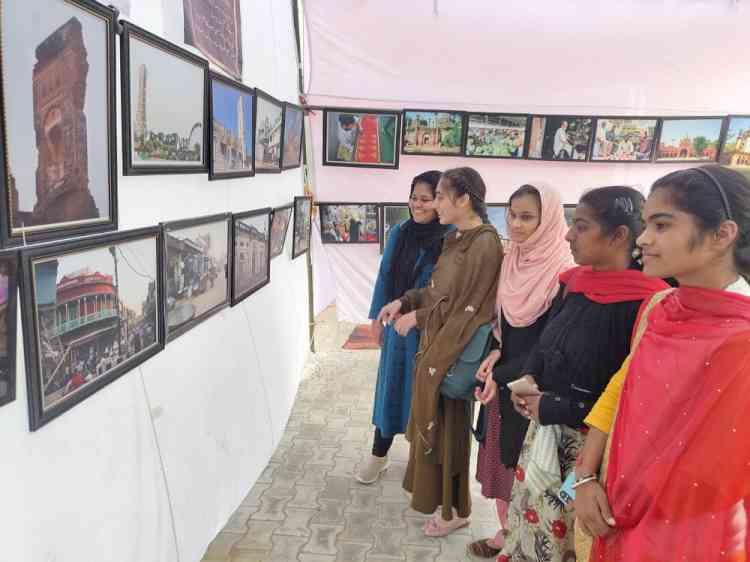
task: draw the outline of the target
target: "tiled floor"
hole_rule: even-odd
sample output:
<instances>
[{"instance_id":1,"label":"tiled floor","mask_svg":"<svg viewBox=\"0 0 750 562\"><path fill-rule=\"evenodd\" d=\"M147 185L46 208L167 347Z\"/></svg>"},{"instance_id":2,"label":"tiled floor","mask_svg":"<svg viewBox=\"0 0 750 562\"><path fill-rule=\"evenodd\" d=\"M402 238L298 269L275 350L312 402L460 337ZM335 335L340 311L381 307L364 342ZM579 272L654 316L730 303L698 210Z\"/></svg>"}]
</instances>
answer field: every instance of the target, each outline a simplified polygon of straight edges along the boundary
<instances>
[{"instance_id":1,"label":"tiled floor","mask_svg":"<svg viewBox=\"0 0 750 562\"><path fill-rule=\"evenodd\" d=\"M342 351L341 345L353 327L330 321L331 311L326 311L317 339L320 351L311 357L283 438L263 474L206 552L202 562L379 562L394 561L417 562L457 562L473 559L466 556L466 544L473 540L494 535L496 528L495 504L481 497L477 484L473 486L473 512L471 526L442 539L426 538L421 529L427 517L408 508L408 498L401 485L408 455L408 443L399 436L391 449L391 466L379 483L369 486L358 484L352 476L359 462L369 452L372 437L371 412L378 357L378 351Z\"/></svg>"}]
</instances>

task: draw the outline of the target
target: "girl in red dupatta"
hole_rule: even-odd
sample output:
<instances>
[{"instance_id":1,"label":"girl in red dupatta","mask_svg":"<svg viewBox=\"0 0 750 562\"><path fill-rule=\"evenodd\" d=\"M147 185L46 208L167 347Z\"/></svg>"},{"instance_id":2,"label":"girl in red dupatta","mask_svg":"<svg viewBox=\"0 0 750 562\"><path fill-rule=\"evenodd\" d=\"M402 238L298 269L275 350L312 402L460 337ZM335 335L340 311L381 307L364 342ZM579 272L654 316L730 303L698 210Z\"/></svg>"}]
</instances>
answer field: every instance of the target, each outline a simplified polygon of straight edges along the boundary
<instances>
[{"instance_id":1,"label":"girl in red dupatta","mask_svg":"<svg viewBox=\"0 0 750 562\"><path fill-rule=\"evenodd\" d=\"M576 490L576 512L583 530L597 536L589 560L599 562L715 561L748 562L750 506L750 426L745 419L750 406L750 286L744 278L750 271L750 181L732 170L713 165L671 173L655 183L644 209L647 229L637 241L643 252L644 272L651 276L677 278L681 287L657 299L642 316L636 348L586 420L591 428L575 474L583 482ZM609 454L601 473L607 484L604 488L591 475L596 473L606 448ZM619 393L616 420L612 428L612 413Z\"/></svg>"}]
</instances>

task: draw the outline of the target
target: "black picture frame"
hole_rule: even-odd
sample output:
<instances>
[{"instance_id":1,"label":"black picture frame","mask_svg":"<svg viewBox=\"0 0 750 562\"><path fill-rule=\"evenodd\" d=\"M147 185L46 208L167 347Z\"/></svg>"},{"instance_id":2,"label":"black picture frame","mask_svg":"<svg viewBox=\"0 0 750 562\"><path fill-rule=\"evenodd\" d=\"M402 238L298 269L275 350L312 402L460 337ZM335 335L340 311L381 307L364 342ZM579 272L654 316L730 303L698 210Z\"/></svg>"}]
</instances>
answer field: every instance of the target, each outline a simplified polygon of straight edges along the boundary
<instances>
[{"instance_id":1,"label":"black picture frame","mask_svg":"<svg viewBox=\"0 0 750 562\"><path fill-rule=\"evenodd\" d=\"M311 243L312 221L312 215L313 199L309 196L296 196L294 199L294 218L293 235L292 260L306 253L310 250ZM303 228L306 232L303 233L307 241L306 248L299 248L298 236L297 235ZM304 201L308 201L308 210L307 217L302 217L302 212L299 205ZM306 228L303 219L307 220Z\"/></svg>"},{"instance_id":2,"label":"black picture frame","mask_svg":"<svg viewBox=\"0 0 750 562\"><path fill-rule=\"evenodd\" d=\"M255 99L254 122L254 168L256 174L263 173L280 173L282 170L283 140L284 134L284 103L273 96L256 87L255 89L256 95ZM280 130L278 147L279 145L278 165L273 167L265 168L259 166L258 143L258 129L261 125L258 114L259 110L259 100L261 99L279 108L281 115Z\"/></svg>"},{"instance_id":3,"label":"black picture frame","mask_svg":"<svg viewBox=\"0 0 750 562\"><path fill-rule=\"evenodd\" d=\"M465 150L464 143L466 135L467 123L467 112L462 110L424 109L403 109L402 116L401 153L405 155L414 156L432 156L455 157L460 157L464 156ZM458 115L461 120L461 128L458 152L449 152L429 151L419 152L408 151L406 147L407 125L407 113L446 113Z\"/></svg>"},{"instance_id":4,"label":"black picture frame","mask_svg":"<svg viewBox=\"0 0 750 562\"><path fill-rule=\"evenodd\" d=\"M531 114L528 119L527 124L525 154L525 159L533 161L545 161L571 163L582 163L588 161L593 143L595 134L596 117L587 115L565 115ZM554 139L555 131L563 121L570 121L573 120L590 120L590 129L588 139L584 149L582 144L576 144L576 152L583 154L583 158L555 158L550 154L554 154ZM532 135L534 131L534 119L541 118L545 119L544 128L542 135L541 157L530 156L531 152Z\"/></svg>"},{"instance_id":5,"label":"black picture frame","mask_svg":"<svg viewBox=\"0 0 750 562\"><path fill-rule=\"evenodd\" d=\"M399 169L399 163L401 136L401 130L402 110L391 110L359 108L330 107L323 110L323 149L321 162L323 166L352 167L391 170ZM359 115L389 116L394 118L393 154L394 162L381 164L373 163L358 163L354 161L334 160L330 159L328 154L329 146L329 115L338 113L347 113Z\"/></svg>"},{"instance_id":6,"label":"black picture frame","mask_svg":"<svg viewBox=\"0 0 750 562\"><path fill-rule=\"evenodd\" d=\"M745 168L750 167L750 160L746 163L737 164L725 159L726 146L733 119L750 119L750 114L731 114L726 116L722 132L718 159L718 163L725 166L740 168Z\"/></svg>"},{"instance_id":7,"label":"black picture frame","mask_svg":"<svg viewBox=\"0 0 750 562\"><path fill-rule=\"evenodd\" d=\"M17 228L13 226L13 200L18 198L9 155L10 141L6 118L8 91L5 86L11 82L4 80L6 69L0 77L0 179L2 194L0 198L0 246L9 247L116 230L118 225L117 198L117 131L116 72L117 68L115 39L117 32L116 11L92 0L67 0L67 5L102 19L106 26L106 83L105 87L107 107L105 123L99 125L106 128L108 161L106 165L108 180L108 218L99 220L90 218L61 221L56 217L43 225ZM7 68L2 59L10 54L15 57L20 54L4 44L7 35L0 30L0 38L4 39L0 51L0 63L3 69ZM49 207L52 212L61 208L60 198L56 197ZM79 209L90 202L78 200L69 207ZM8 25L19 25L14 21L8 21L6 12L3 22ZM17 6L29 7L36 3L17 3ZM80 190L69 190L70 194L76 193L80 196ZM33 215L33 211L18 211L24 214ZM51 39L58 27L47 39ZM69 62L65 69L70 72Z\"/></svg>"},{"instance_id":8,"label":"black picture frame","mask_svg":"<svg viewBox=\"0 0 750 562\"><path fill-rule=\"evenodd\" d=\"M323 244L357 245L362 244L378 244L380 236L380 216L379 203L371 202L317 202L318 212L320 224L321 240ZM339 206L347 206L370 207L374 207L374 218L376 222L374 230L375 235L375 239L371 240L360 240L358 234L358 241L340 241L332 240L326 235L323 222L323 216L325 211L329 208ZM368 209L365 209L365 216L361 222L368 220Z\"/></svg>"},{"instance_id":9,"label":"black picture frame","mask_svg":"<svg viewBox=\"0 0 750 562\"><path fill-rule=\"evenodd\" d=\"M164 295L162 302L162 317L164 321L164 335L165 346L230 305L230 281L229 277L231 257L232 223L230 212L213 215L161 223L162 233L162 242L160 250L161 269L163 276L162 283ZM216 269L216 278L212 279L213 273L209 267L200 273L204 274L198 282L199 295L203 295L209 290L221 284L221 271L223 270L224 278L225 296L224 300L192 318L178 325L174 329L170 329L169 321L170 315L170 300L172 293L170 282L169 263L170 254L169 249L171 233L189 228L221 223L223 221L226 234L226 243L224 247L226 262ZM204 263L199 265L200 270L207 266L206 262L208 258L204 255L201 259ZM192 246L195 251L199 252L195 244L185 246Z\"/></svg>"},{"instance_id":10,"label":"black picture frame","mask_svg":"<svg viewBox=\"0 0 750 562\"><path fill-rule=\"evenodd\" d=\"M255 142L256 94L255 89L247 86L241 83L214 72L209 72L209 84L207 89L209 113L210 145L208 149L209 175L209 180L218 180L251 177L255 176ZM235 89L241 93L252 97L251 109L252 113L250 134L252 138L250 157L251 168L249 171L245 170L235 171L217 171L217 167L214 142L215 135L214 102L214 82L221 83L224 87Z\"/></svg>"},{"instance_id":11,"label":"black picture frame","mask_svg":"<svg viewBox=\"0 0 750 562\"><path fill-rule=\"evenodd\" d=\"M466 112L464 131L464 135L462 143L462 152L463 156L468 158L495 159L521 160L525 158L527 153L527 147L529 138L530 120L531 116L526 113L502 113L480 112ZM525 119L525 126L523 134L523 141L522 145L523 155L519 156L486 155L478 154L468 154L468 147L469 133L471 126L471 118L475 115L500 118L503 117Z\"/></svg>"},{"instance_id":12,"label":"black picture frame","mask_svg":"<svg viewBox=\"0 0 750 562\"><path fill-rule=\"evenodd\" d=\"M398 202L384 202L379 204L379 215L378 234L380 249L380 254L384 253L385 246L387 242L387 236L388 234L385 229L386 223L386 213L388 208L405 208L408 216L409 207L408 203Z\"/></svg>"},{"instance_id":13,"label":"black picture frame","mask_svg":"<svg viewBox=\"0 0 750 562\"><path fill-rule=\"evenodd\" d=\"M283 106L282 129L283 133L282 137L281 154L281 169L286 170L298 168L302 166L302 154L304 147L305 132L304 121L304 111L301 106L288 102L284 102ZM300 131L299 148L296 162L285 166L284 159L286 147L287 121L287 111L289 110L299 112L300 116Z\"/></svg>"},{"instance_id":14,"label":"black picture frame","mask_svg":"<svg viewBox=\"0 0 750 562\"><path fill-rule=\"evenodd\" d=\"M285 241L287 237L290 223L292 222L292 218L294 211L294 202L286 205L274 208L271 214L271 241L270 245L271 259L272 260L282 254L285 246ZM281 236L281 243L277 251L274 245L274 226L277 214L277 213L288 212L289 214Z\"/></svg>"},{"instance_id":15,"label":"black picture frame","mask_svg":"<svg viewBox=\"0 0 750 562\"><path fill-rule=\"evenodd\" d=\"M658 129L658 136L655 136L653 156L653 163L661 164L665 163L678 164L682 163L691 164L701 164L715 162L718 160L727 120L725 116L672 116L661 118ZM716 150L713 158L705 159L694 159L690 160L686 159L664 158L660 158L660 147L665 124L672 121L720 121L719 132L716 141Z\"/></svg>"},{"instance_id":16,"label":"black picture frame","mask_svg":"<svg viewBox=\"0 0 750 562\"><path fill-rule=\"evenodd\" d=\"M232 214L232 244L231 277L230 283L231 289L231 306L235 306L262 288L270 283L270 260L271 216L272 208L264 208L241 213ZM238 255L237 245L241 242L238 235L237 222L242 220L265 216L266 227L265 254L264 260L266 275L264 280L251 286L246 291L240 291L235 282L238 271L244 259Z\"/></svg>"},{"instance_id":17,"label":"black picture frame","mask_svg":"<svg viewBox=\"0 0 750 562\"><path fill-rule=\"evenodd\" d=\"M509 240L509 234L507 231L507 212L510 207L508 203L487 203L488 217L490 222L496 229L501 240ZM494 216L492 212L495 209L502 209L502 213L503 215L501 224L492 220Z\"/></svg>"},{"instance_id":18,"label":"black picture frame","mask_svg":"<svg viewBox=\"0 0 750 562\"><path fill-rule=\"evenodd\" d=\"M656 142L660 135L661 122L661 118L652 116L623 116L597 116L594 120L592 141L590 146L589 161L599 163L616 163L639 164L647 164L652 162L656 148ZM598 133L599 123L604 120L649 121L655 121L654 127L654 131L648 158L640 160L622 159L604 159L595 157L594 152Z\"/></svg>"},{"instance_id":19,"label":"black picture frame","mask_svg":"<svg viewBox=\"0 0 750 562\"><path fill-rule=\"evenodd\" d=\"M208 92L210 88L208 61L149 32L127 21L122 21L121 44L120 56L121 60L123 163L123 176L140 175L194 174L209 173L208 151L209 140L209 115ZM161 166L152 164L134 165L133 160L131 119L134 110L130 93L131 85L130 67L131 59L130 38L138 40L173 57L179 61L199 67L203 73L201 149L202 164L198 166L176 165ZM189 133L189 139L197 126L197 122Z\"/></svg>"},{"instance_id":20,"label":"black picture frame","mask_svg":"<svg viewBox=\"0 0 750 562\"><path fill-rule=\"evenodd\" d=\"M16 359L17 349L16 345L17 323L17 296L19 284L18 280L19 268L19 256L17 251L6 251L0 252L0 268L7 270L7 297L5 303L0 302L0 321L4 321L4 325L1 329L5 329L5 357L0 356L0 407L13 402L16 398Z\"/></svg>"},{"instance_id":21,"label":"black picture frame","mask_svg":"<svg viewBox=\"0 0 750 562\"><path fill-rule=\"evenodd\" d=\"M163 299L160 252L162 231L160 227L155 226L127 231L123 231L53 244L30 247L21 251L23 321L30 431L35 431L69 410L161 351L164 346L164 324L161 312ZM85 281L85 286L98 285L94 294L94 313L90 313L90 301L85 300L88 295L79 295L87 316L94 316L91 320L81 321L79 316L62 322L62 326L74 331L84 327L92 332L85 336L76 335L62 354L62 358L46 385L51 383L64 360L78 372L71 375L67 384L63 387L63 394L77 376L79 381L68 395L45 407L40 363L38 309L34 266L53 263L55 302L55 310L46 312L48 320L52 314L52 331L61 331L58 326L57 293L60 289L57 279L59 261L73 255L106 248L113 255L115 281L100 272L71 269L72 273L90 278ZM92 342L90 336L99 337L116 328L110 319L117 317L117 333L110 342L114 352L116 336L122 343L122 313L112 314L112 306L121 307L116 249L118 245L148 240L153 243L155 275L147 285L146 299L140 303L142 308L146 306L153 307L154 323L150 326L154 333L147 332L148 325L134 330L132 345L141 348L128 358L103 373L98 373L92 380L84 381L84 368L92 375L91 366L81 364L91 362L93 346L89 348L89 357L84 359L83 345ZM146 277L143 262L131 263L120 250L123 263L137 277ZM103 285L118 286L111 291L115 298L110 300L110 306L102 306L108 294L97 290ZM153 342L143 346L144 329L147 337L153 337ZM96 296L102 296L100 310L96 312ZM131 314L125 313L126 321L130 315L132 323L135 312L131 307ZM76 288L73 280L65 283L69 289ZM76 303L73 310L77 316L81 311ZM126 343L130 328L126 325ZM73 356L74 351L80 351L80 357ZM72 300L65 303L67 309ZM49 347L54 347L49 339ZM80 346L77 350L72 344ZM104 354L110 350L105 347Z\"/></svg>"}]
</instances>

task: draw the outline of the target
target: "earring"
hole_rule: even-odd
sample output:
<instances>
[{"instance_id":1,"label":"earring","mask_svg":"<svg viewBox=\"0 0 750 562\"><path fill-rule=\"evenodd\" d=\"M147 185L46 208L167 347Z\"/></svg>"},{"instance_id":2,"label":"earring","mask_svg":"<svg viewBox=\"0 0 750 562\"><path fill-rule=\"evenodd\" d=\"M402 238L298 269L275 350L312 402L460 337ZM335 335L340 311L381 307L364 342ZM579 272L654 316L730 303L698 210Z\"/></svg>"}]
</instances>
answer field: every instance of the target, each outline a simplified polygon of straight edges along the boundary
<instances>
[{"instance_id":1,"label":"earring","mask_svg":"<svg viewBox=\"0 0 750 562\"><path fill-rule=\"evenodd\" d=\"M636 246L632 252L631 255L634 261L635 261L639 264L642 264L642 251L640 247Z\"/></svg>"}]
</instances>

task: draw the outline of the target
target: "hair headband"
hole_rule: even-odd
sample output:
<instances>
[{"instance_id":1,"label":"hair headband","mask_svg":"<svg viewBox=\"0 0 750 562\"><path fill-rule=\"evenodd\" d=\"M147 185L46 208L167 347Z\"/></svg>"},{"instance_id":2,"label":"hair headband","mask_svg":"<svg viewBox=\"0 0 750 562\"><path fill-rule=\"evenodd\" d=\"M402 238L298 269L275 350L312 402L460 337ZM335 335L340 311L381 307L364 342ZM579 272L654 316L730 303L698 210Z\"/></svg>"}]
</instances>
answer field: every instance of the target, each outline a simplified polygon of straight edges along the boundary
<instances>
[{"instance_id":1,"label":"hair headband","mask_svg":"<svg viewBox=\"0 0 750 562\"><path fill-rule=\"evenodd\" d=\"M723 204L724 209L726 214L727 220L733 220L732 215L727 197L724 189L714 175L704 168L693 168L693 170L697 171L706 176L713 184L716 188L719 194Z\"/></svg>"}]
</instances>

